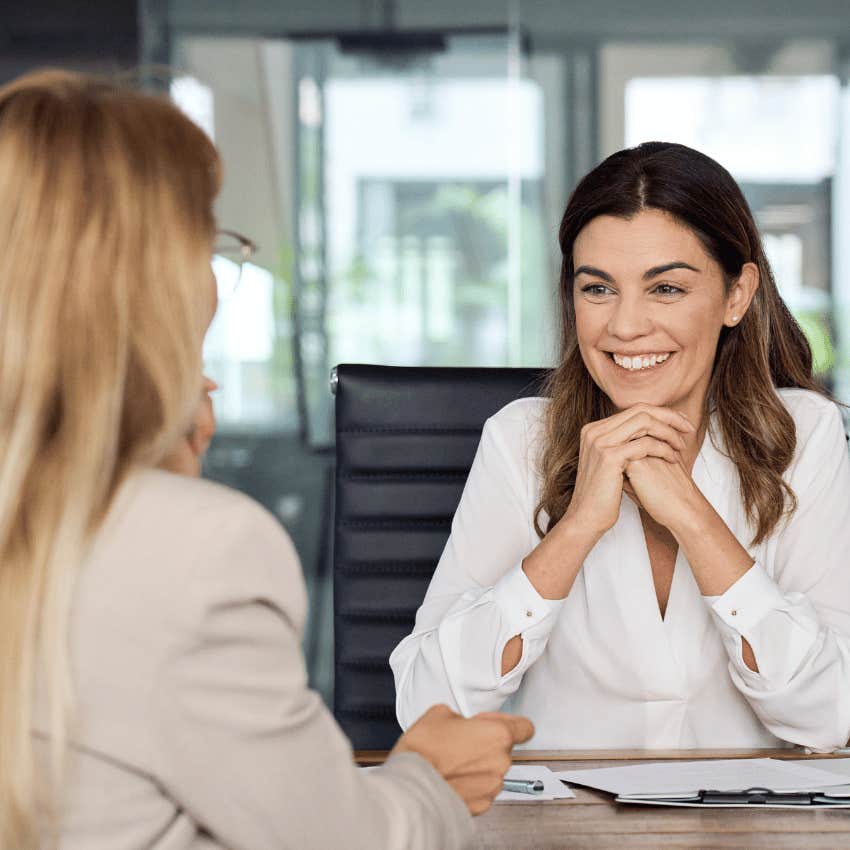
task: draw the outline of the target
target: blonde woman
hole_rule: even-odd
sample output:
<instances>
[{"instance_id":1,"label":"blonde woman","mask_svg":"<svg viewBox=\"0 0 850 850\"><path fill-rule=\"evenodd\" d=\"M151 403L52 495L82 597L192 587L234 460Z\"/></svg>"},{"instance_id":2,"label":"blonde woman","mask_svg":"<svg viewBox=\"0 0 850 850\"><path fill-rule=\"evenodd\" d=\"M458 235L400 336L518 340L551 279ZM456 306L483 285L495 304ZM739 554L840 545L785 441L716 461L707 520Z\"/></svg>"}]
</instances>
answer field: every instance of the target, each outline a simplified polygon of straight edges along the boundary
<instances>
[{"instance_id":1,"label":"blonde woman","mask_svg":"<svg viewBox=\"0 0 850 850\"><path fill-rule=\"evenodd\" d=\"M813 383L808 342L779 297L751 212L736 182L717 162L680 144L648 143L610 156L578 184L561 222L561 356L544 397L513 402L488 420L447 544L411 634L392 655L400 723L407 727L433 700L445 701L465 714L507 705L532 718L537 731L531 747L655 748L807 746L826 750L843 746L850 735L850 467L840 411Z\"/></svg>"},{"instance_id":2,"label":"blonde woman","mask_svg":"<svg viewBox=\"0 0 850 850\"><path fill-rule=\"evenodd\" d=\"M470 816L486 808L501 785L512 744L532 734L527 720L494 715L466 721L440 706L401 739L384 768L364 775L352 763L350 745L308 687L299 647L305 612L304 589L295 552L277 522L248 498L207 482L154 468L163 462L190 471L208 436L188 438L201 389L201 345L217 299L209 264L215 229L211 206L219 184L219 160L208 138L168 102L77 75L44 71L0 88L0 848L27 850L57 845L66 850L358 847L455 848L470 834Z\"/></svg>"}]
</instances>

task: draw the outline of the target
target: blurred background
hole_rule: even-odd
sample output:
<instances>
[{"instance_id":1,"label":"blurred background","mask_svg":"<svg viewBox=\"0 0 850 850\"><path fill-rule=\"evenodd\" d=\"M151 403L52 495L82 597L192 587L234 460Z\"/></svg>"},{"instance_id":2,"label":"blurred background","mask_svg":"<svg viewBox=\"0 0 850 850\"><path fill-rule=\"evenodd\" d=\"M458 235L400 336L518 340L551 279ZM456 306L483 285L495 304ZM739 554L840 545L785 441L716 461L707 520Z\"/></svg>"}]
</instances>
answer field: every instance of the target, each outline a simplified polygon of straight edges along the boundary
<instances>
[{"instance_id":1,"label":"blurred background","mask_svg":"<svg viewBox=\"0 0 850 850\"><path fill-rule=\"evenodd\" d=\"M465 0L313 0L309 5L275 0L34 0L24 3L5 1L0 18L0 80L46 64L108 72L143 67L146 85L166 91L216 141L227 171L217 211L220 226L247 234L261 246L235 293L220 305L206 348L207 372L222 386L215 399L219 430L206 460L206 476L245 490L272 511L291 533L303 562L312 608L304 645L312 683L329 700L332 686L331 563L333 424L329 371L339 361L405 365L549 365L556 351L557 224L573 185L598 161L622 147L653 139L682 142L714 156L738 179L756 215L782 294L810 338L820 379L842 400L850 403L850 4L845 0L677 0Z\"/></svg>"}]
</instances>

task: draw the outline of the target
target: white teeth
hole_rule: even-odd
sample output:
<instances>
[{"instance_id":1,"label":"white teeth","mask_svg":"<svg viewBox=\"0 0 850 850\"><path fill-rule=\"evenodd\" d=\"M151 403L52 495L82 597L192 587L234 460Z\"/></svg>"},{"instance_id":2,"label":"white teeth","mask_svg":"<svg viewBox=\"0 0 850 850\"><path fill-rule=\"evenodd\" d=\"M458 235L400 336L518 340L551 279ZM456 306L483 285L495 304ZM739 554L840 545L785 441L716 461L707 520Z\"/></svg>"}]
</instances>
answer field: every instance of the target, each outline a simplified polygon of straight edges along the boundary
<instances>
[{"instance_id":1,"label":"white teeth","mask_svg":"<svg viewBox=\"0 0 850 850\"><path fill-rule=\"evenodd\" d=\"M660 354L655 354L640 356L622 356L614 353L613 357L614 361L620 366L628 370L634 371L648 368L664 362L669 358L670 352Z\"/></svg>"}]
</instances>

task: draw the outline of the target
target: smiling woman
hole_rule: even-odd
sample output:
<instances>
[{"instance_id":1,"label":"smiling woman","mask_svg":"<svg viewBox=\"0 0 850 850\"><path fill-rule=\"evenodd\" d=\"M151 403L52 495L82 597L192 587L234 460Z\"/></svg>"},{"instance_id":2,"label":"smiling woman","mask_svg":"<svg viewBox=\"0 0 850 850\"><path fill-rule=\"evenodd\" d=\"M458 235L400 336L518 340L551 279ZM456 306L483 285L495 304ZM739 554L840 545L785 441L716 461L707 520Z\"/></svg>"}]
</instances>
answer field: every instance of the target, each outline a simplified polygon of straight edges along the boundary
<instances>
[{"instance_id":1,"label":"smiling woman","mask_svg":"<svg viewBox=\"0 0 850 850\"><path fill-rule=\"evenodd\" d=\"M666 213L648 209L627 220L604 214L585 227L575 242L574 255L580 264L574 275L577 340L583 361L594 381L620 410L639 402L678 408L698 421L711 374L720 328L745 311L758 283L758 268L752 263L746 264L727 297L722 270L707 253L694 234ZM668 255L683 258L654 265L659 257ZM592 265L596 256L610 271ZM660 365L669 364L661 379Z\"/></svg>"},{"instance_id":2,"label":"smiling woman","mask_svg":"<svg viewBox=\"0 0 850 850\"><path fill-rule=\"evenodd\" d=\"M399 720L407 726L433 701L447 701L465 713L507 705L530 716L537 728L531 747L670 748L805 745L823 750L843 745L850 734L850 580L843 554L850 545L850 467L839 410L813 383L809 345L778 294L751 212L734 180L718 163L682 145L650 143L615 154L580 181L560 225L562 326L561 357L543 398L516 401L488 420L447 544L412 633L393 652Z\"/></svg>"}]
</instances>

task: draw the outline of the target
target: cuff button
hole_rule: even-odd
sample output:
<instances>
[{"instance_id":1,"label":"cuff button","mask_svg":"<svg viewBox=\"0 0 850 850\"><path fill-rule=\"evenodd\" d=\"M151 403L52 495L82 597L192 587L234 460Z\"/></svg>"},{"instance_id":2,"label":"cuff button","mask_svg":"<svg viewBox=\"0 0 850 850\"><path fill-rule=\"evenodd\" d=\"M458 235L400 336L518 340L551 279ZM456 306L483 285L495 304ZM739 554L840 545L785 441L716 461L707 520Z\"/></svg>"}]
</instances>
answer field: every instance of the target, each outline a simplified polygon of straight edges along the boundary
<instances>
[{"instance_id":1,"label":"cuff button","mask_svg":"<svg viewBox=\"0 0 850 850\"><path fill-rule=\"evenodd\" d=\"M533 617L533 612L530 610L526 610L525 615L529 618Z\"/></svg>"},{"instance_id":2,"label":"cuff button","mask_svg":"<svg viewBox=\"0 0 850 850\"><path fill-rule=\"evenodd\" d=\"M733 616L737 616L737 609L732 609L730 613L732 617Z\"/></svg>"}]
</instances>

